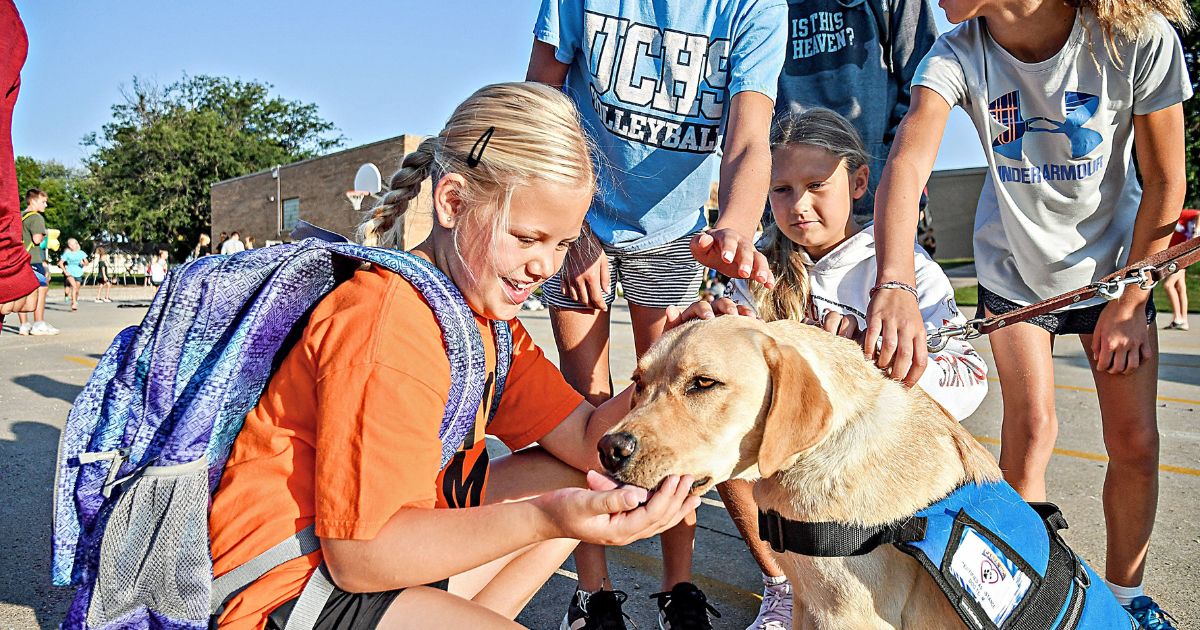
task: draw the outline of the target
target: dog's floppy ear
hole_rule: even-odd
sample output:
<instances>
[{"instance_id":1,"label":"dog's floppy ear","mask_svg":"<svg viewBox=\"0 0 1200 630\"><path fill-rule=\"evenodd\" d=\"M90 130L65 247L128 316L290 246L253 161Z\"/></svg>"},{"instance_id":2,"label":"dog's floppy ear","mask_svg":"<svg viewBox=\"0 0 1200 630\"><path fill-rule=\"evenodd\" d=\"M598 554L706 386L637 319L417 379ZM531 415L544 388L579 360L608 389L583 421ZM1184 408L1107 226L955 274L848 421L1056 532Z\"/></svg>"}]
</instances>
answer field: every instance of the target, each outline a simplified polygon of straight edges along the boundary
<instances>
[{"instance_id":1,"label":"dog's floppy ear","mask_svg":"<svg viewBox=\"0 0 1200 630\"><path fill-rule=\"evenodd\" d=\"M815 444L828 430L832 408L829 397L808 362L793 347L781 346L772 339L765 344L764 355L771 377L771 402L765 421L758 457L758 467L763 478L770 477L786 465L794 456Z\"/></svg>"}]
</instances>

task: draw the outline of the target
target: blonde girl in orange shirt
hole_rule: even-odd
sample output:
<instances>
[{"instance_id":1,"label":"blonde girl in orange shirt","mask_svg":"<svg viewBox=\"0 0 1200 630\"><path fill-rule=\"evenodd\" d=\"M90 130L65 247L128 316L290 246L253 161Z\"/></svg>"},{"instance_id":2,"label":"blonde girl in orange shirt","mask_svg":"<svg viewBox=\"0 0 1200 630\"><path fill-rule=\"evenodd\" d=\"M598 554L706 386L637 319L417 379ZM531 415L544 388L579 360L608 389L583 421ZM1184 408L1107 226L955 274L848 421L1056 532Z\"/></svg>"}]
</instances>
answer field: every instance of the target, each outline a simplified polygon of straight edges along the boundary
<instances>
[{"instance_id":1,"label":"blonde girl in orange shirt","mask_svg":"<svg viewBox=\"0 0 1200 630\"><path fill-rule=\"evenodd\" d=\"M596 446L599 436L629 409L629 395L621 395L596 409L570 388L515 319L525 298L558 270L570 245L577 239L595 187L590 152L573 107L559 91L530 82L485 86L458 107L442 131L405 157L386 194L360 231L366 243L396 248L403 227L400 218L427 178L432 180L434 224L431 235L412 251L452 279L473 311L487 348L492 320L509 321L513 339L513 363L493 422L486 423L489 395L476 418L484 418L443 471L438 437L450 367L429 308L411 286L390 272L361 269L317 305L299 341L285 359L237 439L211 511L214 573L219 575L269 547L272 540L315 524L321 550L267 573L228 604L219 622L229 628L283 628L304 582L321 563L337 588L324 605L316 628L516 628L513 619L580 541L620 546L665 530L697 506L689 477L672 477L655 493L619 487L587 469L599 470ZM488 463L481 433L484 427L517 450L535 441L538 445Z\"/></svg>"}]
</instances>

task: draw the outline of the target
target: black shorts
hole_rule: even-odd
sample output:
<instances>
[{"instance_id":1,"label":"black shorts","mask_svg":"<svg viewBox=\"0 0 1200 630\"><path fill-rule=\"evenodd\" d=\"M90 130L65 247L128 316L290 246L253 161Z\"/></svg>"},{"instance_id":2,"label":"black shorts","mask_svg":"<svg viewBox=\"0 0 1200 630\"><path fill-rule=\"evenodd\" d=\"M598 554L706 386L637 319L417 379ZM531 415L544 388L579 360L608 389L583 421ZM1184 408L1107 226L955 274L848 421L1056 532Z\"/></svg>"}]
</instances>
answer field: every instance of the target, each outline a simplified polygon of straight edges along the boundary
<instances>
[{"instance_id":1,"label":"black shorts","mask_svg":"<svg viewBox=\"0 0 1200 630\"><path fill-rule=\"evenodd\" d=\"M335 587L317 618L314 630L374 630L393 601L404 589L372 593L349 593ZM285 602L269 614L266 626L266 630L283 630L299 597ZM448 580L444 580L426 586L446 591Z\"/></svg>"},{"instance_id":2,"label":"black shorts","mask_svg":"<svg viewBox=\"0 0 1200 630\"><path fill-rule=\"evenodd\" d=\"M1107 304L1106 303L1084 308L1058 312L1036 316L1026 321L1039 327L1054 335L1064 335L1071 334L1088 335L1093 334L1101 313ZM978 284L978 303L976 318L986 318L985 309L994 315L1002 315L1021 308L1018 304L999 296ZM1146 316L1148 325L1154 323L1157 312L1152 299L1146 301Z\"/></svg>"}]
</instances>

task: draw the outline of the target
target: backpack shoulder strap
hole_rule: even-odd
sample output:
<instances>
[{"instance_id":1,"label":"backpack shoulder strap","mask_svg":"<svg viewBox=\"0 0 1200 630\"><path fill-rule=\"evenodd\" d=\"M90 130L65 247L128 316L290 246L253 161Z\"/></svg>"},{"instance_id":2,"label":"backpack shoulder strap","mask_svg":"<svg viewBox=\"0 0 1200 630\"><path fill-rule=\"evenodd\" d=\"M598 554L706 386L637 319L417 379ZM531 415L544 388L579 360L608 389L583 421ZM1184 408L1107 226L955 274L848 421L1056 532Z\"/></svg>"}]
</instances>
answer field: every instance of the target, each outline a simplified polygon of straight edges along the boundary
<instances>
[{"instance_id":1,"label":"backpack shoulder strap","mask_svg":"<svg viewBox=\"0 0 1200 630\"><path fill-rule=\"evenodd\" d=\"M475 315L454 283L430 262L407 252L339 243L328 245L335 253L379 265L401 275L420 292L433 311L440 328L451 367L451 386L439 433L442 443L442 467L448 463L473 425L487 386L487 365L482 339L475 322ZM488 411L494 415L511 359L511 330L506 322L493 322L497 346L496 394Z\"/></svg>"}]
</instances>

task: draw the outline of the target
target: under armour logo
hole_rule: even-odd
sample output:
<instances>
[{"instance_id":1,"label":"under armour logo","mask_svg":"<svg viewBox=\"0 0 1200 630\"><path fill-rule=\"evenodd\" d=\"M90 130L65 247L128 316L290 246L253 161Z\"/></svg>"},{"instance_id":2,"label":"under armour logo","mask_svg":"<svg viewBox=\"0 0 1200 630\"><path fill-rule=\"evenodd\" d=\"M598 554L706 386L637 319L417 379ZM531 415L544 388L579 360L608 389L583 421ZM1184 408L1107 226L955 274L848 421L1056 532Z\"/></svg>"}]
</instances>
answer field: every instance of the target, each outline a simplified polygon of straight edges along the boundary
<instances>
[{"instance_id":1,"label":"under armour logo","mask_svg":"<svg viewBox=\"0 0 1200 630\"><path fill-rule=\"evenodd\" d=\"M1083 127L1093 118L1099 106L1099 96L1069 91L1064 94L1064 111L1065 119L1061 122L1043 117L1025 118L1021 110L1020 91L1013 91L996 99L989 104L989 112L994 119L1006 128L991 142L994 152L1017 161L1022 158L1022 141L1027 133L1040 133L1062 134L1068 137L1071 147L1071 159L1080 159L1099 146L1103 139L1100 133Z\"/></svg>"}]
</instances>

